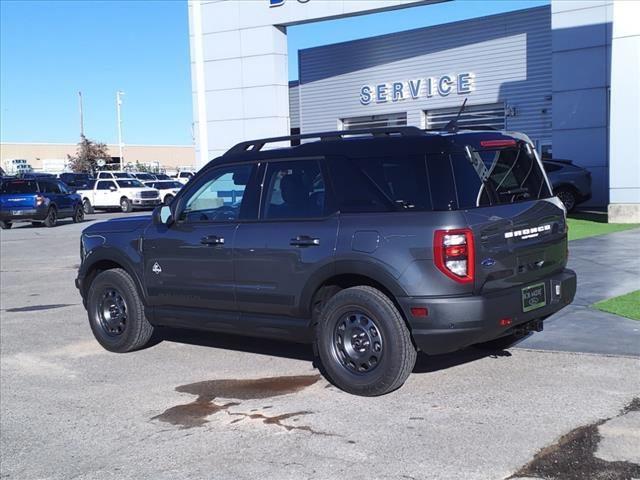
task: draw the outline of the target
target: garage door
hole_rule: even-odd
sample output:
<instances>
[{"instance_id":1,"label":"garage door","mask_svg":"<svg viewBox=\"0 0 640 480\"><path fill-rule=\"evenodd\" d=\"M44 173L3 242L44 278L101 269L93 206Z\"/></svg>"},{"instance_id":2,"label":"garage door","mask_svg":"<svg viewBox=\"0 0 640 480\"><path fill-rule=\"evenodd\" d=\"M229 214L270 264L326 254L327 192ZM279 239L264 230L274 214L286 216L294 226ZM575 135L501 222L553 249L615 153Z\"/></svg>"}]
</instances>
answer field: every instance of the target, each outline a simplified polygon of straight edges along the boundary
<instances>
[{"instance_id":1,"label":"garage door","mask_svg":"<svg viewBox=\"0 0 640 480\"><path fill-rule=\"evenodd\" d=\"M505 111L503 103L489 104L466 106L457 124L461 128L486 126L501 130L505 130ZM430 110L425 112L426 118L425 125L427 129L434 130L443 129L449 121L455 119L459 111L459 107L447 108Z\"/></svg>"},{"instance_id":2,"label":"garage door","mask_svg":"<svg viewBox=\"0 0 640 480\"><path fill-rule=\"evenodd\" d=\"M340 124L342 130L356 130L374 128L392 127L407 126L407 115L405 111L401 113L369 116L354 117L341 119Z\"/></svg>"}]
</instances>

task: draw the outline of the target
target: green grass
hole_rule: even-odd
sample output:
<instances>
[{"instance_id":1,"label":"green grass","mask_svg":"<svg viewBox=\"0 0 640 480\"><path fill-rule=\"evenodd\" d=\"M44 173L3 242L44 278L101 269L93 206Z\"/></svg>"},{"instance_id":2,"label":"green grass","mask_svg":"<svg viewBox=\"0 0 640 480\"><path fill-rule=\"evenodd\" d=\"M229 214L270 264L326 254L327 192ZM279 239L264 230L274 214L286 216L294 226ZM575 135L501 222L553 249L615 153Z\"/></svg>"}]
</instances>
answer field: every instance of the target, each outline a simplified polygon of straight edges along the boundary
<instances>
[{"instance_id":1,"label":"green grass","mask_svg":"<svg viewBox=\"0 0 640 480\"><path fill-rule=\"evenodd\" d=\"M631 229L640 227L640 224L611 224L607 223L607 212L580 212L571 214L568 219L569 231L569 241L588 237L607 234Z\"/></svg>"},{"instance_id":2,"label":"green grass","mask_svg":"<svg viewBox=\"0 0 640 480\"><path fill-rule=\"evenodd\" d=\"M599 310L611 313L635 320L640 320L640 290L637 290L630 293L598 302L593 305L593 307Z\"/></svg>"}]
</instances>

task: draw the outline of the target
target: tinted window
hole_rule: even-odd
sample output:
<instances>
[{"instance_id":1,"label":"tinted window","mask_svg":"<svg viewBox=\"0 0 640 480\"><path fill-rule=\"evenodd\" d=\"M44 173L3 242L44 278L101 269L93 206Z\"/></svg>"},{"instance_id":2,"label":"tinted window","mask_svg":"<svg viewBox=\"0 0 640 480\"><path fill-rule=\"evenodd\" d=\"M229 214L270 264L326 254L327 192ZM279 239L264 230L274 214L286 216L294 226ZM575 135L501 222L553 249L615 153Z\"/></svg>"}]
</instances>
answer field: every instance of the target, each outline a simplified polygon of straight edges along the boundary
<instances>
[{"instance_id":1,"label":"tinted window","mask_svg":"<svg viewBox=\"0 0 640 480\"><path fill-rule=\"evenodd\" d=\"M155 175L158 180L171 180L171 177L165 174L157 174Z\"/></svg>"},{"instance_id":2,"label":"tinted window","mask_svg":"<svg viewBox=\"0 0 640 480\"><path fill-rule=\"evenodd\" d=\"M23 180L13 180L2 182L0 189L0 193L9 194L38 193L37 185L35 181Z\"/></svg>"},{"instance_id":3,"label":"tinted window","mask_svg":"<svg viewBox=\"0 0 640 480\"><path fill-rule=\"evenodd\" d=\"M101 172L98 174L98 178L113 178L113 175L111 173L107 172Z\"/></svg>"},{"instance_id":4,"label":"tinted window","mask_svg":"<svg viewBox=\"0 0 640 480\"><path fill-rule=\"evenodd\" d=\"M51 193L56 194L61 193L61 191L57 182L43 181L39 182L40 186L40 190L45 193Z\"/></svg>"},{"instance_id":5,"label":"tinted window","mask_svg":"<svg viewBox=\"0 0 640 480\"><path fill-rule=\"evenodd\" d=\"M254 165L240 165L234 166L222 167L211 172L196 190L187 197L185 207L180 216L181 220L188 222L227 222L236 220L239 216L244 196L244 192L254 169Z\"/></svg>"},{"instance_id":6,"label":"tinted window","mask_svg":"<svg viewBox=\"0 0 640 480\"><path fill-rule=\"evenodd\" d=\"M317 160L303 160L301 161L277 162L268 164L264 185L264 204L262 217L266 219L315 218L324 216L325 192L325 182Z\"/></svg>"},{"instance_id":7,"label":"tinted window","mask_svg":"<svg viewBox=\"0 0 640 480\"><path fill-rule=\"evenodd\" d=\"M128 174L130 173L121 172L112 173L115 178L132 178L132 175Z\"/></svg>"},{"instance_id":8,"label":"tinted window","mask_svg":"<svg viewBox=\"0 0 640 480\"><path fill-rule=\"evenodd\" d=\"M155 176L147 173L138 173L140 174L136 174L135 177L140 180L147 181L152 181L156 179Z\"/></svg>"},{"instance_id":9,"label":"tinted window","mask_svg":"<svg viewBox=\"0 0 640 480\"><path fill-rule=\"evenodd\" d=\"M332 174L332 179L340 210L344 212L406 211L410 210L417 211L431 210L431 197L424 155L410 156L400 155L391 157L378 157L357 159L335 158L329 161Z\"/></svg>"},{"instance_id":10,"label":"tinted window","mask_svg":"<svg viewBox=\"0 0 640 480\"><path fill-rule=\"evenodd\" d=\"M429 178L431 196L433 209L439 211L456 210L458 207L458 203L454 179L452 169L452 160L450 154L431 154L427 156L427 163Z\"/></svg>"},{"instance_id":11,"label":"tinted window","mask_svg":"<svg viewBox=\"0 0 640 480\"><path fill-rule=\"evenodd\" d=\"M175 181L164 181L160 182L155 182L148 184L154 188L159 189L178 189L183 187L183 184L179 182Z\"/></svg>"},{"instance_id":12,"label":"tinted window","mask_svg":"<svg viewBox=\"0 0 640 480\"><path fill-rule=\"evenodd\" d=\"M144 186L139 180L133 179L129 179L127 180L117 180L117 184L122 188L135 188L144 187Z\"/></svg>"},{"instance_id":13,"label":"tinted window","mask_svg":"<svg viewBox=\"0 0 640 480\"><path fill-rule=\"evenodd\" d=\"M111 186L112 187L116 188L116 186L114 182L112 181L99 181L97 184L97 190L109 190Z\"/></svg>"}]
</instances>

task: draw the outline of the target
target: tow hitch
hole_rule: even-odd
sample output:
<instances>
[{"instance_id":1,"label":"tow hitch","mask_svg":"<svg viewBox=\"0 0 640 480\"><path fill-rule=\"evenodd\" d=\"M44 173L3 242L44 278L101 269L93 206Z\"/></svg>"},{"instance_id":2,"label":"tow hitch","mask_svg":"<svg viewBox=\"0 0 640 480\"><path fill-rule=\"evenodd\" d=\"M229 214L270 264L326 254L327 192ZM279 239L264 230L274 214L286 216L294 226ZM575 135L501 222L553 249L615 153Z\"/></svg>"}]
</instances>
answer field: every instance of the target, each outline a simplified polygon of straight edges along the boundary
<instances>
[{"instance_id":1,"label":"tow hitch","mask_svg":"<svg viewBox=\"0 0 640 480\"><path fill-rule=\"evenodd\" d=\"M539 332L543 331L543 319L536 319L514 327L513 332L514 336L519 337L523 337L527 335L532 332Z\"/></svg>"}]
</instances>

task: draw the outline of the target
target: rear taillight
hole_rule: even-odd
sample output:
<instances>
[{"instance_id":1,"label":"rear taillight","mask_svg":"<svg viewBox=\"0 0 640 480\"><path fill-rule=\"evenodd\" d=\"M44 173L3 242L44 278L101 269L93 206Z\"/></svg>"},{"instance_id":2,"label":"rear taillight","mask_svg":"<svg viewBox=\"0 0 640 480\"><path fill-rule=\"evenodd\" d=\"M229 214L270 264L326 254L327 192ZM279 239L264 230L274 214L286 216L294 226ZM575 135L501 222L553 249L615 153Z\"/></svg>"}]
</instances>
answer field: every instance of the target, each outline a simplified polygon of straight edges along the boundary
<instances>
[{"instance_id":1,"label":"rear taillight","mask_svg":"<svg viewBox=\"0 0 640 480\"><path fill-rule=\"evenodd\" d=\"M460 283L468 283L473 282L474 278L475 254L473 234L469 228L464 229L448 230L436 230L434 234L434 261L437 268L450 278Z\"/></svg>"},{"instance_id":2,"label":"rear taillight","mask_svg":"<svg viewBox=\"0 0 640 480\"><path fill-rule=\"evenodd\" d=\"M36 198L36 206L40 206L44 204L45 202L45 197L44 197L41 195L37 195Z\"/></svg>"}]
</instances>

